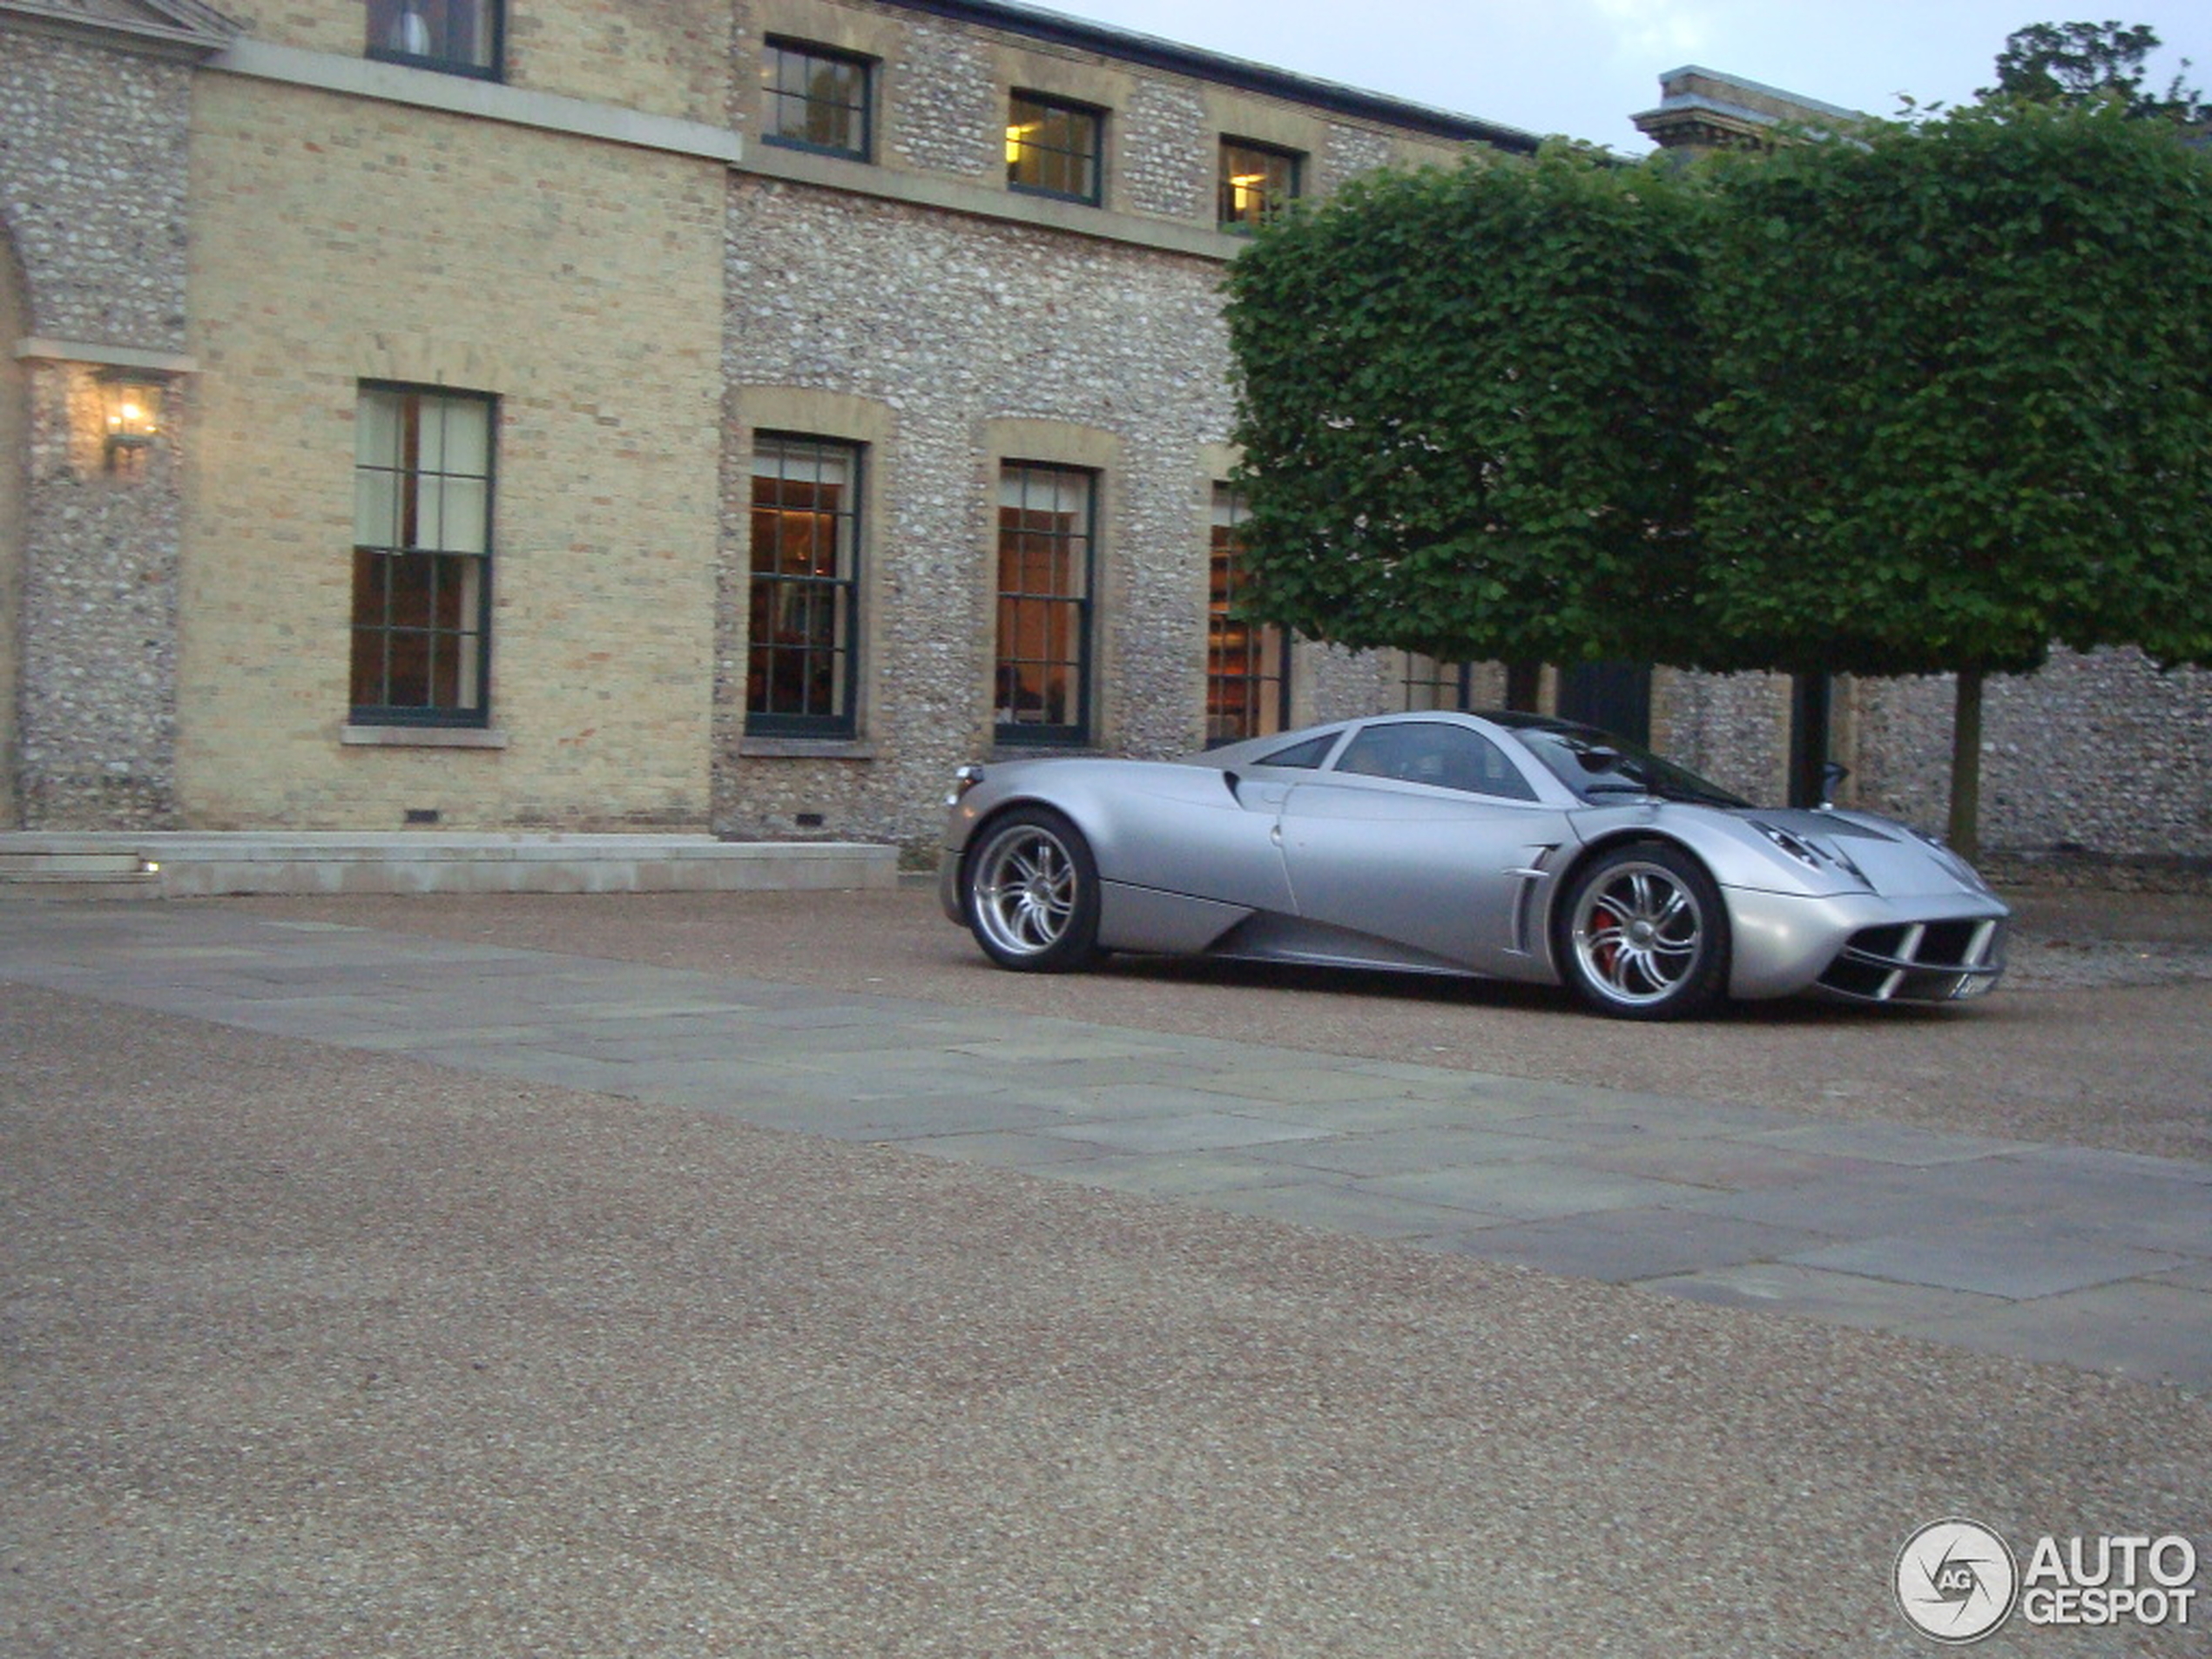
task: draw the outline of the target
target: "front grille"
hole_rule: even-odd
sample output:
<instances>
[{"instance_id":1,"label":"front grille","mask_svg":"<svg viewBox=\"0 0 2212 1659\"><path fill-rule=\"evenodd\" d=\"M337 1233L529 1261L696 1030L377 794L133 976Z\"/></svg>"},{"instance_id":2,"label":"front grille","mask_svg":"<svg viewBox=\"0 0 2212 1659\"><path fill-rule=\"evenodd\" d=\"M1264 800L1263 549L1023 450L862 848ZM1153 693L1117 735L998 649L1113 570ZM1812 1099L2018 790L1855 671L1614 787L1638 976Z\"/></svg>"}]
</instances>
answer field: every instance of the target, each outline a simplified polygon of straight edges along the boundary
<instances>
[{"instance_id":1,"label":"front grille","mask_svg":"<svg viewBox=\"0 0 2212 1659\"><path fill-rule=\"evenodd\" d=\"M1880 925L1857 931L1817 981L1829 991L1858 1001L1940 1002L1982 995L1993 987L2003 971L2003 922L1992 917Z\"/></svg>"}]
</instances>

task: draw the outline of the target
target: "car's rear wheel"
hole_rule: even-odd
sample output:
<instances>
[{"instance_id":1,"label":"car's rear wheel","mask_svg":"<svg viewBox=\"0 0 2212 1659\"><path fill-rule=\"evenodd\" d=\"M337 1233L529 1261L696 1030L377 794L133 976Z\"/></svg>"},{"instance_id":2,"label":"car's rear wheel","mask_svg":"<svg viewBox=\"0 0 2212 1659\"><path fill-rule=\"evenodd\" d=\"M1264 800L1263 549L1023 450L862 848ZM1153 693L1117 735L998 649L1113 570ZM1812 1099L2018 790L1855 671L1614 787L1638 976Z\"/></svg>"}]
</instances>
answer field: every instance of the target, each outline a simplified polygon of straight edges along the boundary
<instances>
[{"instance_id":1,"label":"car's rear wheel","mask_svg":"<svg viewBox=\"0 0 2212 1659\"><path fill-rule=\"evenodd\" d=\"M1730 950L1728 917L1717 887L1696 859L1670 844L1635 843L1601 853L1573 880L1563 909L1559 954L1568 985L1587 1005L1608 1016L1662 1021L1693 1015L1714 1006L1725 992Z\"/></svg>"},{"instance_id":2,"label":"car's rear wheel","mask_svg":"<svg viewBox=\"0 0 2212 1659\"><path fill-rule=\"evenodd\" d=\"M1082 834L1061 814L1041 806L1015 809L987 825L966 866L963 894L968 926L982 949L1001 967L1022 971L1058 972L1081 968L1098 959L1099 891L1095 861Z\"/></svg>"}]
</instances>

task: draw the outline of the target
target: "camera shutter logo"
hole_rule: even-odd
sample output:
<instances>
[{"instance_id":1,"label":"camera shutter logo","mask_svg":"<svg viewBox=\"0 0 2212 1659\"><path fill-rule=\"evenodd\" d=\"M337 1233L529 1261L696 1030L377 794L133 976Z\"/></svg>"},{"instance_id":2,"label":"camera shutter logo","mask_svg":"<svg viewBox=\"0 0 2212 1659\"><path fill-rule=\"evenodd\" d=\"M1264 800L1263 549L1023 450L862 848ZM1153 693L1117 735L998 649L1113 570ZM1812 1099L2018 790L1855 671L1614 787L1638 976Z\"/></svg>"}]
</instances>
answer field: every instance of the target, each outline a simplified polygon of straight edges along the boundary
<instances>
[{"instance_id":1,"label":"camera shutter logo","mask_svg":"<svg viewBox=\"0 0 2212 1659\"><path fill-rule=\"evenodd\" d=\"M1930 1523L1913 1533L1900 1548L1893 1568L1892 1588L1899 1609L1917 1630L1942 1643L1966 1644L1990 1635L2003 1624L2015 1607L2020 1580L2017 1561L2008 1545L1994 1530L1970 1520L1954 1517Z\"/></svg>"}]
</instances>

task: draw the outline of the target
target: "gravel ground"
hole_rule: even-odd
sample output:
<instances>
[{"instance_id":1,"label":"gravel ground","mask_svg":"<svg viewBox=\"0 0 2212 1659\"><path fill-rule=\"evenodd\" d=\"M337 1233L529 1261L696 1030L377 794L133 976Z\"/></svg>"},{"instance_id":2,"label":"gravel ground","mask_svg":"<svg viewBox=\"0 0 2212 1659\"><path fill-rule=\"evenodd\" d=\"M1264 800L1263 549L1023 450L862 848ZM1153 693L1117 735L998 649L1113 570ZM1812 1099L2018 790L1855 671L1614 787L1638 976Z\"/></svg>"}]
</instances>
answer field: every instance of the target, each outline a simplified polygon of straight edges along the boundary
<instances>
[{"instance_id":1,"label":"gravel ground","mask_svg":"<svg viewBox=\"0 0 2212 1659\"><path fill-rule=\"evenodd\" d=\"M1559 992L1467 982L1123 958L1083 976L1036 977L997 972L937 909L933 893L910 887L876 893L232 900L253 911L938 1001L1523 1076L1778 1107L1833 1116L2202 1159L2212 1154L2212 899L2071 891L2008 894L2020 915L2007 981L1987 1001L1949 1009L1861 1008L1799 1001L1743 1006L1714 1021L1650 1028L1579 1015Z\"/></svg>"},{"instance_id":2,"label":"gravel ground","mask_svg":"<svg viewBox=\"0 0 2212 1659\"><path fill-rule=\"evenodd\" d=\"M7 1656L1859 1656L1926 1654L1888 1600L1892 1557L1919 1523L1963 1511L2008 1534L2208 1531L2212 1404L2178 1391L1718 1308L664 1109L150 1015L20 987L0 988L0 1646ZM788 971L871 943L876 978L1008 991L901 894L866 900L350 906L347 916L528 936L565 917L569 947L711 958L718 933L749 972ZM1073 987L1072 1008L1098 1016L1258 1004L1489 1024L1560 1041L1598 1028L1539 999L1413 999L1125 974ZM2202 1630L2047 1631L2013 1622L1979 1652L2042 1656L2203 1653ZM1801 1017L1715 1028L1711 1042L1906 1042L1994 1022L1830 1024Z\"/></svg>"}]
</instances>

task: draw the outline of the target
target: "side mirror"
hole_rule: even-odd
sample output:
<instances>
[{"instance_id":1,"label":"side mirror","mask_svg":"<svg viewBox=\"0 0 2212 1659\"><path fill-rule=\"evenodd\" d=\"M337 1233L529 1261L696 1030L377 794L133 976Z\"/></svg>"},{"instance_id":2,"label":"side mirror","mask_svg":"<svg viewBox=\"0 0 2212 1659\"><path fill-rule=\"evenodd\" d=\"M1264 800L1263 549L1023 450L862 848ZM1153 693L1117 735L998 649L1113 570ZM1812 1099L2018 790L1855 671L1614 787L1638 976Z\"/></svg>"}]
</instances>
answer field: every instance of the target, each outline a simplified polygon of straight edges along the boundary
<instances>
[{"instance_id":1,"label":"side mirror","mask_svg":"<svg viewBox=\"0 0 2212 1659\"><path fill-rule=\"evenodd\" d=\"M1615 769L1621 758L1618 751L1605 745L1576 746L1574 752L1579 763L1587 772L1596 773Z\"/></svg>"}]
</instances>

